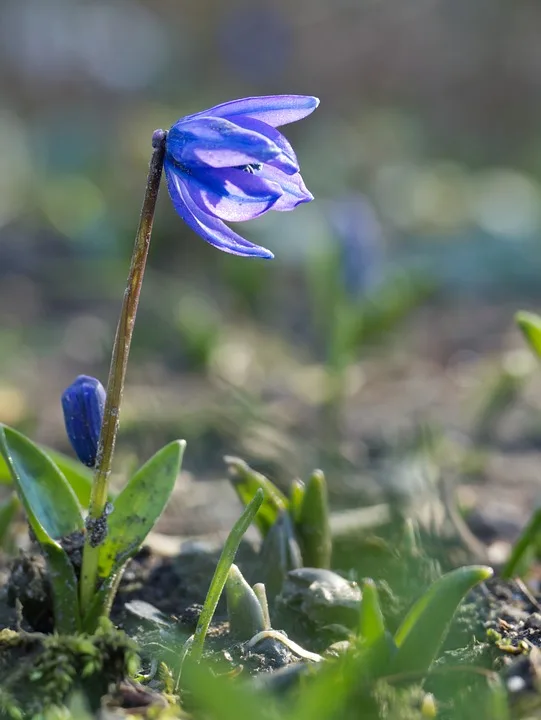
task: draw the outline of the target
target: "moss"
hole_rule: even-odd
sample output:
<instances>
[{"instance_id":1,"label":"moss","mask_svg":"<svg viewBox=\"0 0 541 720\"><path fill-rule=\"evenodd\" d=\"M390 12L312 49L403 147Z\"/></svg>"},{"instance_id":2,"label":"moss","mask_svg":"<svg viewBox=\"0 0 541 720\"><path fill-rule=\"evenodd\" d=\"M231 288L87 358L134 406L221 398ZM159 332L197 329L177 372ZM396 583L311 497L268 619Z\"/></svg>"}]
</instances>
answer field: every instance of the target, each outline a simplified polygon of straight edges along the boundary
<instances>
[{"instance_id":1,"label":"moss","mask_svg":"<svg viewBox=\"0 0 541 720\"><path fill-rule=\"evenodd\" d=\"M63 706L73 691L81 691L92 710L96 708L109 686L135 674L139 664L135 645L125 633L113 627L109 621L102 620L98 629L93 635L43 635L36 633L17 633L8 630L0 633L0 673L2 677L2 693L0 697L0 705L6 717L17 718L17 710L21 711L25 717Z\"/></svg>"}]
</instances>

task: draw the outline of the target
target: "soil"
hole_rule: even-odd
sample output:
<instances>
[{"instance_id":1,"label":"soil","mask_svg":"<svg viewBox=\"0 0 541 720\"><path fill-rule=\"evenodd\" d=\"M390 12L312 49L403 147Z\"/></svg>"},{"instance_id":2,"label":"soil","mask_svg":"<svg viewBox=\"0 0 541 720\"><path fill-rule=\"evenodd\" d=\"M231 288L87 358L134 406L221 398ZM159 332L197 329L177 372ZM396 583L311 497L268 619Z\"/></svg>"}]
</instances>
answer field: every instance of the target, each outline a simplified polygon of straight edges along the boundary
<instances>
[{"instance_id":1,"label":"soil","mask_svg":"<svg viewBox=\"0 0 541 720\"><path fill-rule=\"evenodd\" d=\"M391 631L412 601L443 569L475 559L500 566L537 499L541 409L541 374L517 352L523 341L509 326L515 302L493 307L426 308L411 320L407 343L387 354L383 365L377 354L364 360L361 378L353 379L341 416L340 441L323 456L318 446L321 416L294 388L287 398L266 386L259 391L267 400L258 430L266 439L262 446L240 426L235 448L226 442L233 434L230 427L216 445L245 455L249 448L273 447L275 451L259 458L257 466L283 486L305 469L295 458L327 468L337 527L344 521L343 509L387 507L387 520L371 519L361 530L335 533L333 566L355 577L375 576ZM220 459L211 450L207 477L184 472L168 509L148 544L127 567L111 614L114 624L137 634L141 624L129 607L143 601L177 623L185 638L193 632L225 536L241 507L219 467ZM541 666L541 601L534 575L531 590L519 583L495 580L483 585L460 610L427 688L444 695L437 678L439 667L474 664L489 671L500 670L518 709L525 700L531 707ZM23 633L25 642L0 635L0 655L9 667L22 648L30 659L44 643L38 634L52 631L52 617L42 560L23 554L15 561L9 584L0 593L0 628ZM257 675L260 684L283 692L295 685L305 666L274 646L248 653L229 638L224 605L220 604L208 644L227 663ZM396 526L395 507L417 518L428 554L409 563L395 550L405 542ZM314 636L313 627L284 622L283 626L293 638L316 652L344 637L339 632ZM255 536L252 532L236 560L251 582L259 581ZM432 481L426 438L418 429L428 427L441 438L437 477ZM114 702L142 706L149 700L128 684L120 685ZM520 381L501 402L498 383L506 380L509 367L516 367ZM386 689L379 689L382 705L399 701ZM473 331L484 323L485 331L481 336ZM204 455L205 448L195 446L195 455ZM0 570L6 579L7 567L0 562ZM291 447L290 435L297 435L295 447Z\"/></svg>"}]
</instances>

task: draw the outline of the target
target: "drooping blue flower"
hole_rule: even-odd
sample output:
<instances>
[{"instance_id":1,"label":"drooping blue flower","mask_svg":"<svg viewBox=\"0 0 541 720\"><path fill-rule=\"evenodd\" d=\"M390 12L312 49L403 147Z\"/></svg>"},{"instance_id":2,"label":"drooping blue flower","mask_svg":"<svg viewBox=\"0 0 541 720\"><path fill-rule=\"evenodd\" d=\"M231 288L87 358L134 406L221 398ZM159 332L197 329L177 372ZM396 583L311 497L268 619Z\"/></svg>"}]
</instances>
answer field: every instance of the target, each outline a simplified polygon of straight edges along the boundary
<instances>
[{"instance_id":1,"label":"drooping blue flower","mask_svg":"<svg viewBox=\"0 0 541 720\"><path fill-rule=\"evenodd\" d=\"M95 463L98 444L103 418L106 391L98 379L81 374L62 394L62 404L66 431L71 444L79 460L88 467L93 467Z\"/></svg>"},{"instance_id":2,"label":"drooping blue flower","mask_svg":"<svg viewBox=\"0 0 541 720\"><path fill-rule=\"evenodd\" d=\"M208 242L223 251L237 255L273 258L271 252L244 239L229 228L224 221L239 222L255 218L271 209L281 211L291 210L299 204L312 200L313 196L306 188L299 171L298 161L291 145L276 127L302 119L318 107L319 99L310 96L280 95L247 98L224 103L208 110L184 117L172 126L167 135L164 166L169 194L176 210L185 222Z\"/></svg>"}]
</instances>

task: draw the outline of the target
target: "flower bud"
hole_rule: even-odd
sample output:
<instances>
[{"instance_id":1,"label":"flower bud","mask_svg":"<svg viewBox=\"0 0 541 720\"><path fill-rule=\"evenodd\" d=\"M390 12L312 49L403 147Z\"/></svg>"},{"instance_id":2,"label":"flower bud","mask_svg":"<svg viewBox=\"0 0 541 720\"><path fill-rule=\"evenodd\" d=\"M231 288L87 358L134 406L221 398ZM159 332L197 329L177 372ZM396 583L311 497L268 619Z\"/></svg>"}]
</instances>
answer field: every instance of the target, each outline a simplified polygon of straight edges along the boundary
<instances>
[{"instance_id":1,"label":"flower bud","mask_svg":"<svg viewBox=\"0 0 541 720\"><path fill-rule=\"evenodd\" d=\"M78 458L85 465L92 468L95 464L98 444L103 418L105 399L106 394L103 385L95 378L81 374L62 394L62 402L66 431L71 444Z\"/></svg>"}]
</instances>

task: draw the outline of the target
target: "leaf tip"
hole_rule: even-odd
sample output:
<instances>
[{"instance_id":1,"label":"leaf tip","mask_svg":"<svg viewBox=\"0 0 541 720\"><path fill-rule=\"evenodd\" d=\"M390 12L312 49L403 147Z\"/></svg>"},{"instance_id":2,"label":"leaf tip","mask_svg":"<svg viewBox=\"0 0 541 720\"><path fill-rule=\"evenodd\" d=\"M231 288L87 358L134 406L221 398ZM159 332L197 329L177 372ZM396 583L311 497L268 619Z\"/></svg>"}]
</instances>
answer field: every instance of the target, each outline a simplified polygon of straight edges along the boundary
<instances>
[{"instance_id":1,"label":"leaf tip","mask_svg":"<svg viewBox=\"0 0 541 720\"><path fill-rule=\"evenodd\" d=\"M493 577L494 571L492 567L488 566L481 566L483 565L475 567L478 574L479 582L485 581Z\"/></svg>"}]
</instances>

